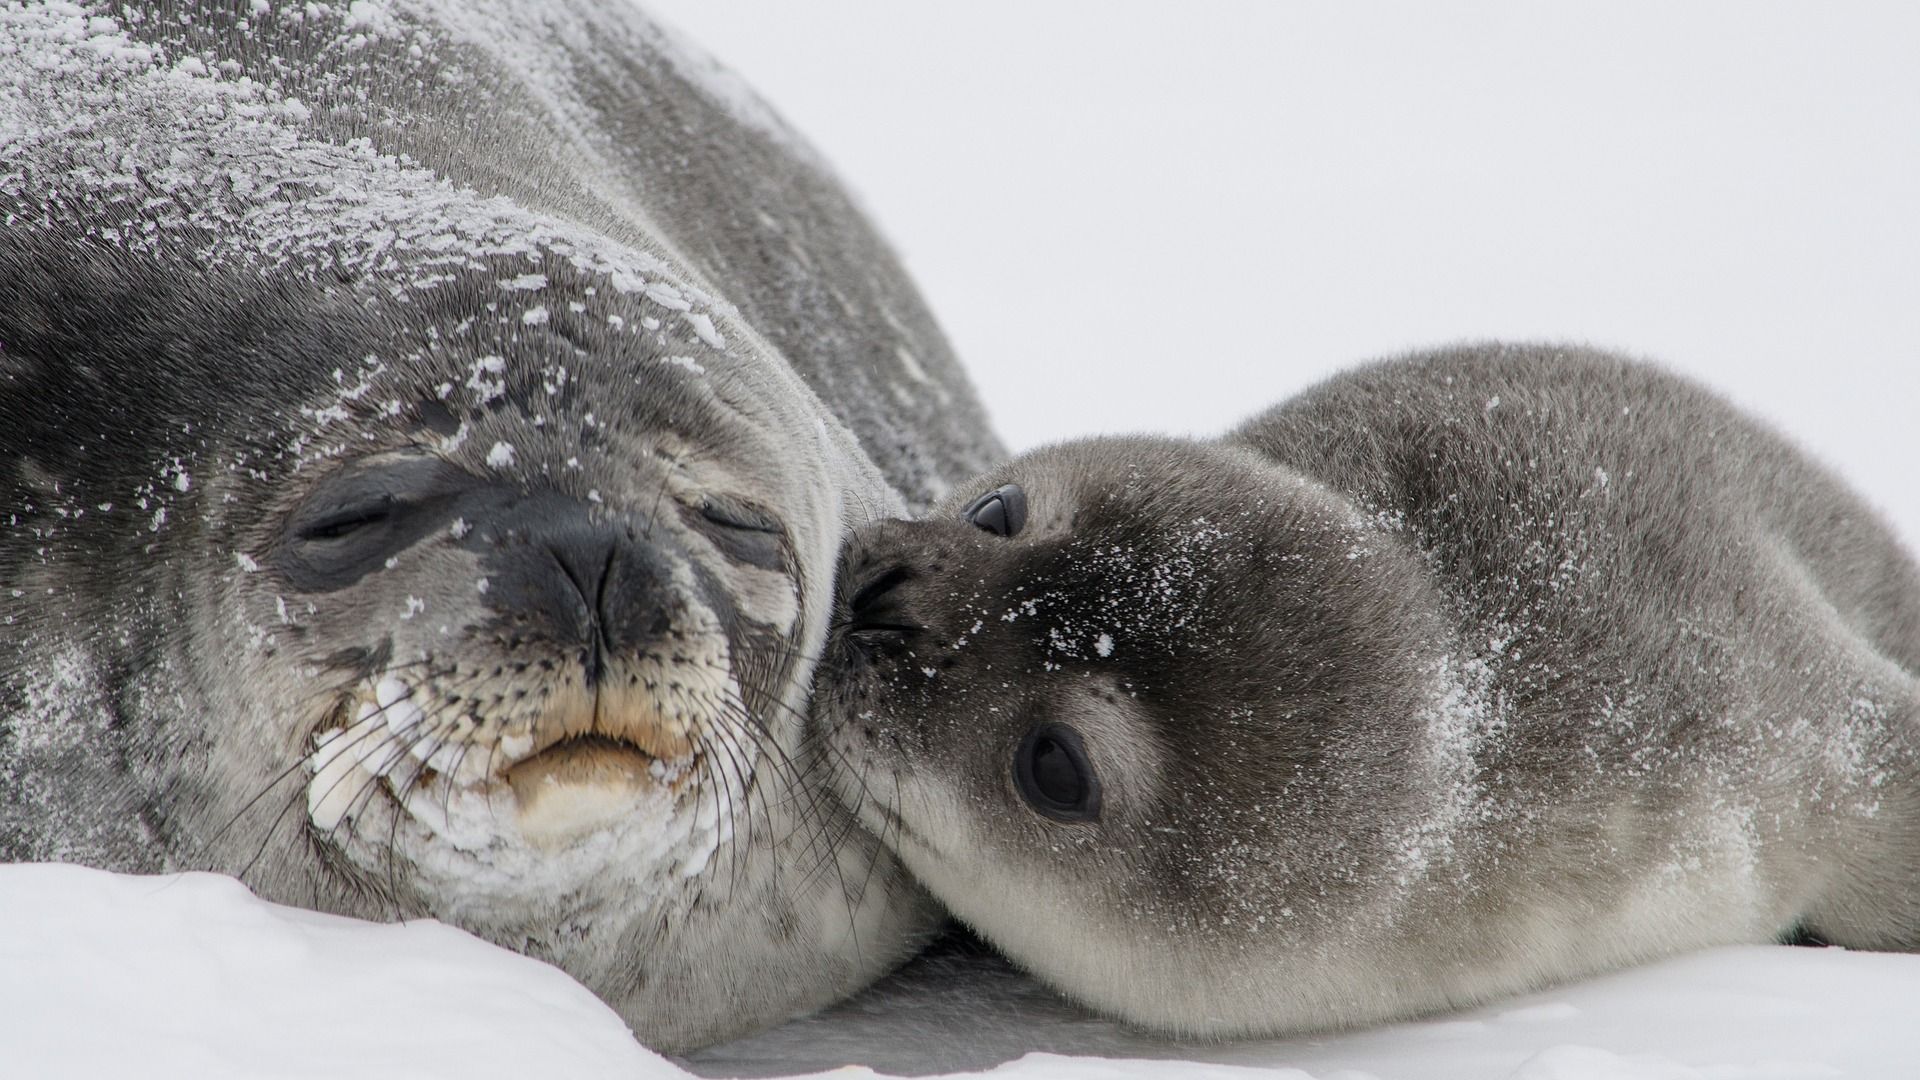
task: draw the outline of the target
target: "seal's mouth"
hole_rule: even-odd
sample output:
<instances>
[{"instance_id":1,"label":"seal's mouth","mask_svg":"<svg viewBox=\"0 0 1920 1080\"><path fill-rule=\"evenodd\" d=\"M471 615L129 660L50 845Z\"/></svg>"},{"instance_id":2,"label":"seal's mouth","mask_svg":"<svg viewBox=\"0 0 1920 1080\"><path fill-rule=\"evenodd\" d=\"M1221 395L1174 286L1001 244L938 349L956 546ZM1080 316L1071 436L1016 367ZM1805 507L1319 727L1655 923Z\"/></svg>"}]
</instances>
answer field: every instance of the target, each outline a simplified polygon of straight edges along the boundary
<instances>
[{"instance_id":1,"label":"seal's mouth","mask_svg":"<svg viewBox=\"0 0 1920 1080\"><path fill-rule=\"evenodd\" d=\"M698 770L693 718L669 713L634 681L626 688L607 687L591 693L567 686L539 688L539 708L479 709L480 699L437 699L398 676L386 675L342 699L315 738L308 795L310 820L327 833L364 813L373 798L388 798L431 826L448 825L457 796L481 796L494 818L508 817L522 838L541 847L565 843L631 815L643 801L676 796Z\"/></svg>"}]
</instances>

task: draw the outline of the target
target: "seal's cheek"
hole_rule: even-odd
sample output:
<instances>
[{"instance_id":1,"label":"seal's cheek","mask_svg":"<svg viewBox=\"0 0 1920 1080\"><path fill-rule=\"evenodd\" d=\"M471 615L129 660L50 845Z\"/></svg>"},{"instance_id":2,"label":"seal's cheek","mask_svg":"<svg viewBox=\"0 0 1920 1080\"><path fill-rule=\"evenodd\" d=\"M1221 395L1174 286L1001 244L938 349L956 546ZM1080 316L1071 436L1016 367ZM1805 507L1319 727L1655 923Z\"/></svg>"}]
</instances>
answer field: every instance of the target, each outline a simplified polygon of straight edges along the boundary
<instances>
[{"instance_id":1,"label":"seal's cheek","mask_svg":"<svg viewBox=\"0 0 1920 1080\"><path fill-rule=\"evenodd\" d=\"M733 564L720 564L711 572L730 606L740 618L747 619L784 638L793 636L801 617L801 599L794 579L781 570Z\"/></svg>"}]
</instances>

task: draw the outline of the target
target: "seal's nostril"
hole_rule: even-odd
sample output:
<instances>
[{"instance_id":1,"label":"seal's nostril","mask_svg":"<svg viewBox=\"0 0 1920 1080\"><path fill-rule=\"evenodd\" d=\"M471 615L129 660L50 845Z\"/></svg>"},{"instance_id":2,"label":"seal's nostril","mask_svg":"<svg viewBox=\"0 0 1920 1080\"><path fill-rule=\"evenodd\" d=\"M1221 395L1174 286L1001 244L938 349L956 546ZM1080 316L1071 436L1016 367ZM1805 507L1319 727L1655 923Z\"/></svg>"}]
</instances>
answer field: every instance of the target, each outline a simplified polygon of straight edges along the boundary
<instances>
[{"instance_id":1,"label":"seal's nostril","mask_svg":"<svg viewBox=\"0 0 1920 1080\"><path fill-rule=\"evenodd\" d=\"M909 568L903 566L891 569L861 587L850 600L849 607L851 614L858 618L899 586L915 576Z\"/></svg>"},{"instance_id":2,"label":"seal's nostril","mask_svg":"<svg viewBox=\"0 0 1920 1080\"><path fill-rule=\"evenodd\" d=\"M848 631L856 637L914 634L924 629L909 617L897 593L898 587L918 576L912 569L902 566L887 570L858 589L850 601Z\"/></svg>"}]
</instances>

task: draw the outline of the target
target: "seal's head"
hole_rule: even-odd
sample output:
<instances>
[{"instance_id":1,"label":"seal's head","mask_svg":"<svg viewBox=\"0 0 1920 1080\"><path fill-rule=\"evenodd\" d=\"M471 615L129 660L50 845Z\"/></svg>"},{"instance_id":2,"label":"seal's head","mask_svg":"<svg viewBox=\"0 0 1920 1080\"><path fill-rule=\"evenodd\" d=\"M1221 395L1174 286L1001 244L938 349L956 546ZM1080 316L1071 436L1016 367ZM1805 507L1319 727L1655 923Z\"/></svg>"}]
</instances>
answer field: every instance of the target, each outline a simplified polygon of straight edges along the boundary
<instances>
[{"instance_id":1,"label":"seal's head","mask_svg":"<svg viewBox=\"0 0 1920 1080\"><path fill-rule=\"evenodd\" d=\"M683 58L629 5L503 4L476 22L454 5L244 14L211 2L119 18L58 4L0 12L0 649L0 859L70 860L127 871L225 871L272 900L369 918L433 916L559 965L605 997L651 1046L676 1051L752 1030L841 998L901 959L939 915L823 788L802 723L847 506L898 514L905 497L883 470L937 481L937 454L889 401L933 401L951 372L911 334L867 333L850 310L896 326L892 264L831 186L678 74ZM929 391L916 400L858 350L816 346L858 339Z\"/></svg>"},{"instance_id":2,"label":"seal's head","mask_svg":"<svg viewBox=\"0 0 1920 1080\"><path fill-rule=\"evenodd\" d=\"M733 824L714 808L754 798L755 767L789 767L798 746L792 711L820 604L836 529L835 512L811 495L835 487L822 458L782 451L820 437L809 419L761 414L750 401L777 392L690 344L676 357L637 344L620 329L622 300L556 275L514 316L487 325L448 320L440 349L345 376L296 413L305 444L280 467L208 477L209 497L240 539L218 579L208 651L271 656L235 694L234 713L262 718L261 741L287 735L268 701L311 701L305 808L315 829L360 871L384 874L395 859L410 863L409 888L431 890L434 877L471 881L502 873L501 890L460 888L461 903L488 907L528 900L532 891L582 889L611 869L579 848L614 842L636 866L670 849L675 874L696 875Z\"/></svg>"},{"instance_id":3,"label":"seal's head","mask_svg":"<svg viewBox=\"0 0 1920 1080\"><path fill-rule=\"evenodd\" d=\"M535 288L495 290L476 319L466 296L420 297L399 317L353 299L224 281L191 326L176 319L186 288L145 281L106 335L89 313L17 307L5 371L34 393L6 399L15 437L11 498L47 521L33 549L12 544L7 584L37 602L9 606L7 633L29 659L13 675L49 739L23 775L75 785L96 770L101 801L121 844L75 848L61 810L82 795L14 793L29 857L77 856L130 868L189 867L233 872L266 896L367 916L431 915L562 964L626 1012L655 1046L693 1045L844 993L909 949L928 908L817 785L802 725L811 665L826 631L843 493L865 482L816 412L767 402L805 403L805 387L771 363L740 363L693 332L646 332L656 314L598 277L548 265ZM164 384L100 377L148 349L176 356ZM796 1007L793 985L768 977L801 962L821 976ZM730 324L735 353L764 347ZM502 283L527 276L510 264L492 269Z\"/></svg>"},{"instance_id":4,"label":"seal's head","mask_svg":"<svg viewBox=\"0 0 1920 1080\"><path fill-rule=\"evenodd\" d=\"M987 475L918 521L888 521L858 531L843 557L838 617L814 704L834 753L838 790L942 901L1021 964L1084 1001L1145 1023L1187 1031L1223 1031L1203 1013L1207 985L1258 941L1288 934L1313 948L1324 914L1360 903L1368 882L1405 868L1403 823L1427 805L1411 784L1431 762L1424 742L1440 639L1419 567L1340 496L1244 451L1173 440L1103 439L1040 450Z\"/></svg>"}]
</instances>

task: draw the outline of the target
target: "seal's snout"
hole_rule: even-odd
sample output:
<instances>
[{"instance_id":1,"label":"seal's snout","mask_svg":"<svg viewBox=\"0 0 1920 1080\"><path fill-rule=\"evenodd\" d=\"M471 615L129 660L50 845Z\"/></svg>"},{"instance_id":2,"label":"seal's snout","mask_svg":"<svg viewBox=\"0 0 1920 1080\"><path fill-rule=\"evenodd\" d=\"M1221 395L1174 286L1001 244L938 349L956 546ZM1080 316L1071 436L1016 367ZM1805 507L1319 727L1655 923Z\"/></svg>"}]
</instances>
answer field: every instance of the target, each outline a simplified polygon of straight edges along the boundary
<instances>
[{"instance_id":1,"label":"seal's snout","mask_svg":"<svg viewBox=\"0 0 1920 1080\"><path fill-rule=\"evenodd\" d=\"M545 645L556 655L575 658L587 690L594 690L608 676L609 668L651 647L672 630L666 554L641 530L624 521L592 521L583 514L562 512L546 520L518 521L493 561L491 607L513 638Z\"/></svg>"},{"instance_id":2,"label":"seal's snout","mask_svg":"<svg viewBox=\"0 0 1920 1080\"><path fill-rule=\"evenodd\" d=\"M926 629L908 606L905 587L921 575L914 567L898 563L881 563L855 571L849 575L842 593L843 617L840 623L845 641L858 655L871 655L877 650L892 650Z\"/></svg>"},{"instance_id":3,"label":"seal's snout","mask_svg":"<svg viewBox=\"0 0 1920 1080\"><path fill-rule=\"evenodd\" d=\"M961 582L976 583L980 566L975 529L942 521L885 520L857 530L844 551L839 571L836 622L844 641L860 651L890 650L898 646L951 640L956 632L944 598ZM995 520L1000 523L1025 517L1023 504L1014 509L1010 520L1003 511Z\"/></svg>"},{"instance_id":4,"label":"seal's snout","mask_svg":"<svg viewBox=\"0 0 1920 1080\"><path fill-rule=\"evenodd\" d=\"M607 677L609 666L650 649L674 630L668 533L625 517L594 517L578 504L540 500L518 509L511 519L499 523L497 544L490 562L490 605L514 637L548 643L558 654L576 656L589 690Z\"/></svg>"},{"instance_id":5,"label":"seal's snout","mask_svg":"<svg viewBox=\"0 0 1920 1080\"><path fill-rule=\"evenodd\" d=\"M446 662L433 652L395 663L366 681L341 708L341 727L321 733L309 799L311 820L324 831L357 814L355 798L381 780L411 813L436 820L433 799L446 803L459 791L485 794L511 788L518 837L540 848L555 847L625 819L641 800L674 795L697 773L694 763L713 718L741 708L723 640L714 637L713 592L685 566L692 561L676 527L556 491L527 493L484 487L444 510L458 516L455 528L427 533L472 559L476 590L466 593L468 650ZM373 531L356 523L354 536Z\"/></svg>"}]
</instances>

